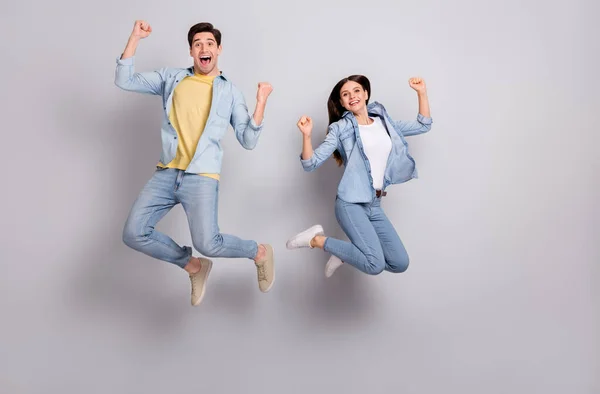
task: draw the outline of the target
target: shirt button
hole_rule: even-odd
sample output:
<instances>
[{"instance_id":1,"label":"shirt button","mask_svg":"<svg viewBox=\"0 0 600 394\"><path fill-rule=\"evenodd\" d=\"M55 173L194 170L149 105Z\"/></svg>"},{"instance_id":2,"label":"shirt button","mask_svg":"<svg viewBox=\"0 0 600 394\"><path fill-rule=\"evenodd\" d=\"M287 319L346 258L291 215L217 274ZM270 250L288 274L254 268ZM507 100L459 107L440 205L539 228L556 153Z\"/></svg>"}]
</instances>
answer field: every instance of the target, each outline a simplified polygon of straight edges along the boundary
<instances>
[{"instance_id":1,"label":"shirt button","mask_svg":"<svg viewBox=\"0 0 600 394\"><path fill-rule=\"evenodd\" d=\"M174 138L175 139L177 139L176 135Z\"/></svg>"}]
</instances>

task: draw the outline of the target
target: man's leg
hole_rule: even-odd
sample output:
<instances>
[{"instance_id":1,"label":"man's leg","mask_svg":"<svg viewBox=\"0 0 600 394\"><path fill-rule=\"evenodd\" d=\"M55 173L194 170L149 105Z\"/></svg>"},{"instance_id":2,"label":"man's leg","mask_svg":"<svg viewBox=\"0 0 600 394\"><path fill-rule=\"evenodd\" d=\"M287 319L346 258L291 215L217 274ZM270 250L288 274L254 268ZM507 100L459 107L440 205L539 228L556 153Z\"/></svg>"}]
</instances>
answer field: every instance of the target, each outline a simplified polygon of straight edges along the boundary
<instances>
[{"instance_id":1,"label":"man's leg","mask_svg":"<svg viewBox=\"0 0 600 394\"><path fill-rule=\"evenodd\" d=\"M192 257L192 248L186 246L182 247L175 243L171 238L155 229L156 224L178 203L174 193L178 178L178 171L170 169L157 170L142 190L132 207L123 230L123 241L128 246L151 257L177 265L189 272L192 285L192 304L197 305L201 300L204 293L204 285L212 264L209 260Z\"/></svg>"},{"instance_id":2,"label":"man's leg","mask_svg":"<svg viewBox=\"0 0 600 394\"><path fill-rule=\"evenodd\" d=\"M182 183L175 195L182 204L187 216L191 233L193 245L200 253L208 257L240 258L244 257L255 261L258 273L259 289L264 292L269 291L274 281L274 269L273 248L269 245L258 245L256 241L247 240L228 234L221 233L218 224L218 197L219 181L208 177L192 174L185 174Z\"/></svg>"},{"instance_id":3,"label":"man's leg","mask_svg":"<svg viewBox=\"0 0 600 394\"><path fill-rule=\"evenodd\" d=\"M176 177L175 171L168 169L163 170L157 170L142 190L132 207L123 230L123 240L126 245L149 256L177 265L183 268L187 265L192 254L191 247L181 247L169 237L155 229L156 224L177 204L174 193L174 188Z\"/></svg>"}]
</instances>

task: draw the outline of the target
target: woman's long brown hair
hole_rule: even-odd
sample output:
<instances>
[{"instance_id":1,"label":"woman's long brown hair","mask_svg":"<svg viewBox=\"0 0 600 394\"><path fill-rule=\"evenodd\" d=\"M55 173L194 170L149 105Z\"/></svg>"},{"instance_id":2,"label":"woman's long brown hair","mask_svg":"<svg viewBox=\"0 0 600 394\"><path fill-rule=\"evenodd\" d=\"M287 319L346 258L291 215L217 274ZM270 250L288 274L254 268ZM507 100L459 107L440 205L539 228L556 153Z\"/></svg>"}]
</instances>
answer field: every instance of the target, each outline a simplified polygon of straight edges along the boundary
<instances>
[{"instance_id":1,"label":"woman's long brown hair","mask_svg":"<svg viewBox=\"0 0 600 394\"><path fill-rule=\"evenodd\" d=\"M339 81L333 89L328 99L327 105L329 118L329 125L333 124L341 119L343 114L346 110L341 104L340 96L340 92L344 84L350 81L360 84L364 90L368 92L370 98L371 92L370 82L367 77L360 75L352 75ZM340 167L343 163L343 161L340 152L337 149L332 155ZM366 102L368 105L368 98Z\"/></svg>"}]
</instances>

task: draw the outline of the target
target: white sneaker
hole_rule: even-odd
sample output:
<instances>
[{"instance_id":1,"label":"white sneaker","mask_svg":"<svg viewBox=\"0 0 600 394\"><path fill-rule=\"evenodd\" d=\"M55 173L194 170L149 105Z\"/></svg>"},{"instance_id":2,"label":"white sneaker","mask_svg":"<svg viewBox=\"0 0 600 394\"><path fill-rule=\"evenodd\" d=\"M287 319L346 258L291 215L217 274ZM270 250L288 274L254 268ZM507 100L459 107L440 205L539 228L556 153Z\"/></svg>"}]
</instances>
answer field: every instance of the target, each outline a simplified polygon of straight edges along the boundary
<instances>
[{"instance_id":1,"label":"white sneaker","mask_svg":"<svg viewBox=\"0 0 600 394\"><path fill-rule=\"evenodd\" d=\"M321 225L316 225L296 235L288 240L286 244L287 249L312 248L310 245L310 241L317 235L324 235L323 229Z\"/></svg>"},{"instance_id":2,"label":"white sneaker","mask_svg":"<svg viewBox=\"0 0 600 394\"><path fill-rule=\"evenodd\" d=\"M326 262L325 271L325 275L327 278L331 277L336 270L343 264L344 264L343 261L336 256L335 255L331 255L331 256L327 263Z\"/></svg>"}]
</instances>

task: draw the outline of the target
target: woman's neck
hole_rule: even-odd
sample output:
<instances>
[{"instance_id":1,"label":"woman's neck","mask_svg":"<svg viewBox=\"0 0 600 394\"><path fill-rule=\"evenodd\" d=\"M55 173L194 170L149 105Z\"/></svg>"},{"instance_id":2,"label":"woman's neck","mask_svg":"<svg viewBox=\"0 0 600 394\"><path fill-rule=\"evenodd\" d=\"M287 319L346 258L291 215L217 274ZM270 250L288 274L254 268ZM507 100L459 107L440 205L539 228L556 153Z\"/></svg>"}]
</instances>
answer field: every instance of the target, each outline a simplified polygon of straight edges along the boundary
<instances>
[{"instance_id":1,"label":"woman's neck","mask_svg":"<svg viewBox=\"0 0 600 394\"><path fill-rule=\"evenodd\" d=\"M358 113L354 113L354 115L359 125L368 125L372 123L370 118L369 117L368 112L366 107Z\"/></svg>"}]
</instances>

